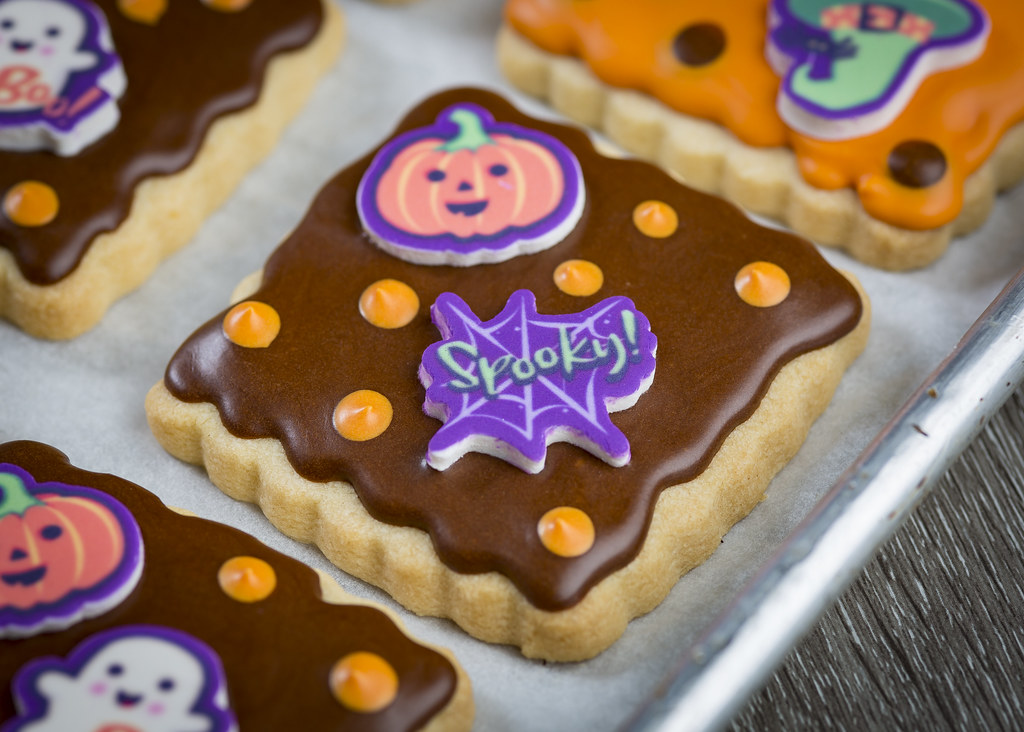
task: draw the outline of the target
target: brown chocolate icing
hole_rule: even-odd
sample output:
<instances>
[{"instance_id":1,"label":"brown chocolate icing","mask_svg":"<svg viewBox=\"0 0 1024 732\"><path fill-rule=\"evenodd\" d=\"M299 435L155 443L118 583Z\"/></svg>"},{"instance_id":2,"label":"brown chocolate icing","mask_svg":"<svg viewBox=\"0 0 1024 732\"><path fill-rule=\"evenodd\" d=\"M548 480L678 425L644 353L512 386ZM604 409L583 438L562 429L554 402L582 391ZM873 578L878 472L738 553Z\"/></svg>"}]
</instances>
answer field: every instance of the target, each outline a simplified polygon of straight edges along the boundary
<instances>
[{"instance_id":1,"label":"brown chocolate icing","mask_svg":"<svg viewBox=\"0 0 1024 732\"><path fill-rule=\"evenodd\" d=\"M60 200L60 212L53 222L40 228L21 228L0 215L0 245L11 251L25 279L39 285L52 284L72 273L97 235L116 229L128 216L136 186L146 178L179 172L192 162L211 124L220 116L252 105L258 97L267 64L273 55L309 44L320 27L322 12L321 0L256 1L241 12L217 12L198 0L173 1L155 26L133 21L118 11L116 0L95 0L108 18L114 43L128 77L128 87L120 102L121 118L116 129L74 157L62 157L46 152L0 152L0 193L22 180L40 180L55 188Z\"/></svg>"},{"instance_id":2,"label":"brown chocolate icing","mask_svg":"<svg viewBox=\"0 0 1024 732\"><path fill-rule=\"evenodd\" d=\"M469 573L496 570L506 575L534 606L552 611L573 606L596 583L637 556L661 489L694 478L706 467L729 432L753 413L777 371L795 356L834 342L858 324L862 307L855 289L806 242L788 234L756 226L725 201L688 190L648 163L600 157L581 131L525 117L496 95L476 90L453 90L428 99L402 122L399 131L431 124L444 108L461 100L491 109L497 120L529 125L562 139L580 160L589 199L580 224L565 240L544 252L471 268L414 265L384 254L361 232L354 193L372 154L348 167L322 189L302 223L267 261L262 288L251 298L271 304L281 315L281 333L269 349L237 348L222 334L222 312L190 337L170 362L164 382L179 400L215 403L228 430L239 437L280 439L296 472L313 481L350 480L367 510L380 521L428 530L441 560L454 571ZM540 313L576 313L611 295L627 295L649 319L658 341L657 369L652 386L633 408L611 415L632 444L632 463L617 469L567 443L549 446L545 471L532 476L497 458L470 453L442 473L424 465L426 445L440 423L422 413L424 390L416 376L421 354L438 336L427 308L445 290L460 295L483 321L495 317L513 290L531 288ZM384 435L362 443L347 442L332 429L331 414L340 398L363 387L383 393L394 406L394 420ZM423 306L411 324L395 330L376 329L359 315L357 303L363 288L383 277L399 279L415 288ZM557 558L542 547L535 524L548 509L562 505L579 507L592 517L598 538L589 553L574 559ZM790 297L774 308L756 308L744 304L734 292L734 277L743 264L766 259L784 268L793 282ZM573 297L559 291L551 278L557 264L572 258L588 259L603 268L605 284L593 297ZM680 215L678 232L663 241L645 237L632 224L633 207L649 198L669 203Z\"/></svg>"},{"instance_id":3,"label":"brown chocolate icing","mask_svg":"<svg viewBox=\"0 0 1024 732\"><path fill-rule=\"evenodd\" d=\"M16 671L33 658L48 655L64 656L88 636L119 625L146 623L181 629L206 643L218 653L226 673L230 703L242 730L302 730L325 729L378 730L418 729L444 708L454 694L457 675L445 657L417 644L403 634L383 612L367 607L320 602L319 578L311 569L233 528L207 520L182 516L166 508L155 495L113 475L92 473L73 467L62 453L41 443L15 442L0 445L0 462L18 465L40 482L54 481L94 488L112 495L129 509L141 526L145 555L143 576L133 593L116 608L58 633L45 633L21 640L0 640L0 722L16 715L9 685ZM370 715L350 712L332 697L328 684L329 671L334 662L353 651L371 651L385 658L399 674L399 694L387 709ZM231 600L218 586L217 570L226 559L241 555L256 556L270 563L277 575L277 587L267 599L252 605Z\"/></svg>"}]
</instances>

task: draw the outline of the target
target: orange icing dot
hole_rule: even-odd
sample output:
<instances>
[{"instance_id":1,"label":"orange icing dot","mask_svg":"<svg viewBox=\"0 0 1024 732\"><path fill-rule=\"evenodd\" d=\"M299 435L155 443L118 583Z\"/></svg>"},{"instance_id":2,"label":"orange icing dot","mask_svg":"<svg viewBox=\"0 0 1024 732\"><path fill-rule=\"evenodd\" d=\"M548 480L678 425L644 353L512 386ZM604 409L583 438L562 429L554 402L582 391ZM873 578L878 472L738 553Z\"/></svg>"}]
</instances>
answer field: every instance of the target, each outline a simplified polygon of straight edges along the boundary
<instances>
[{"instance_id":1,"label":"orange icing dot","mask_svg":"<svg viewBox=\"0 0 1024 732\"><path fill-rule=\"evenodd\" d=\"M355 391L344 397L338 404L334 412L333 419L335 428L343 438L354 441L365 441L375 438L389 428L393 415L393 409L389 400L379 392L364 389Z\"/></svg>"},{"instance_id":2,"label":"orange icing dot","mask_svg":"<svg viewBox=\"0 0 1024 732\"><path fill-rule=\"evenodd\" d=\"M553 278L558 289L567 294L575 296L588 296L594 294L602 287L604 280L603 272L599 266L590 261L578 259L564 261L556 267Z\"/></svg>"},{"instance_id":3,"label":"orange icing dot","mask_svg":"<svg viewBox=\"0 0 1024 732\"><path fill-rule=\"evenodd\" d=\"M118 8L122 14L132 20L150 25L155 25L167 9L167 0L118 0Z\"/></svg>"},{"instance_id":4,"label":"orange icing dot","mask_svg":"<svg viewBox=\"0 0 1024 732\"><path fill-rule=\"evenodd\" d=\"M735 288L737 293L744 302L756 307L771 307L777 305L786 299L790 292L791 286L788 274L780 267L770 262L758 261L745 265L737 274L735 280Z\"/></svg>"},{"instance_id":5,"label":"orange icing dot","mask_svg":"<svg viewBox=\"0 0 1024 732\"><path fill-rule=\"evenodd\" d=\"M38 227L50 223L57 215L59 208L59 198L52 187L42 182L30 180L18 183L8 190L3 199L3 211L10 220L17 225L24 227Z\"/></svg>"},{"instance_id":6,"label":"orange icing dot","mask_svg":"<svg viewBox=\"0 0 1024 732\"><path fill-rule=\"evenodd\" d=\"M212 9L223 12L238 12L245 9L251 4L252 0L203 0L204 4Z\"/></svg>"},{"instance_id":7,"label":"orange icing dot","mask_svg":"<svg viewBox=\"0 0 1024 732\"><path fill-rule=\"evenodd\" d=\"M648 200L637 205L633 213L633 220L636 227L644 234L653 238L666 238L675 233L678 228L678 216L675 210L669 205L660 201Z\"/></svg>"},{"instance_id":8,"label":"orange icing dot","mask_svg":"<svg viewBox=\"0 0 1024 732\"><path fill-rule=\"evenodd\" d=\"M354 652L340 659L330 670L329 682L332 693L341 704L352 711L364 713L376 712L388 706L395 698L398 688L398 677L393 667L379 655L369 652Z\"/></svg>"},{"instance_id":9,"label":"orange icing dot","mask_svg":"<svg viewBox=\"0 0 1024 732\"><path fill-rule=\"evenodd\" d=\"M264 348L269 346L279 334L281 323L279 314L272 306L258 301L244 301L231 308L225 317L223 323L223 330L227 338L237 345L248 348Z\"/></svg>"},{"instance_id":10,"label":"orange icing dot","mask_svg":"<svg viewBox=\"0 0 1024 732\"><path fill-rule=\"evenodd\" d=\"M580 509L565 506L552 509L545 513L538 523L538 532L542 543L550 552L563 557L577 557L586 553L594 545L595 531L591 518Z\"/></svg>"},{"instance_id":11,"label":"orange icing dot","mask_svg":"<svg viewBox=\"0 0 1024 732\"><path fill-rule=\"evenodd\" d=\"M236 556L226 561L220 568L217 576L220 587L229 597L240 602L251 603L263 600L273 592L276 586L276 572L266 561L250 556Z\"/></svg>"},{"instance_id":12,"label":"orange icing dot","mask_svg":"<svg viewBox=\"0 0 1024 732\"><path fill-rule=\"evenodd\" d=\"M381 279L367 287L359 298L359 312L368 322L380 328L390 329L399 328L409 323L419 311L419 299L415 291L405 283L392 279Z\"/></svg>"}]
</instances>

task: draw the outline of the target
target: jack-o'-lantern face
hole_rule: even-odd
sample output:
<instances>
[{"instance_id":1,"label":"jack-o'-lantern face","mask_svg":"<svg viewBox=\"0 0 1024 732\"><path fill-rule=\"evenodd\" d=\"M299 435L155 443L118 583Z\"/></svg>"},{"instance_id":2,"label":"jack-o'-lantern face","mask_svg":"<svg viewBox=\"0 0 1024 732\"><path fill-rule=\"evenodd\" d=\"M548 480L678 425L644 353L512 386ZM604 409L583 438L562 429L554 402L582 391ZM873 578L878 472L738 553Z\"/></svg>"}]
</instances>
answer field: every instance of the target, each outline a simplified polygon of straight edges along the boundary
<instances>
[{"instance_id":1,"label":"jack-o'-lantern face","mask_svg":"<svg viewBox=\"0 0 1024 732\"><path fill-rule=\"evenodd\" d=\"M435 125L398 136L379 153L364 177L357 197L363 224L381 246L395 255L421 264L470 264L498 261L546 248L560 241L574 226L582 210L584 194L577 160L561 142L534 130L494 123L489 113L473 105L457 105L444 111Z\"/></svg>"},{"instance_id":2,"label":"jack-o'-lantern face","mask_svg":"<svg viewBox=\"0 0 1024 732\"><path fill-rule=\"evenodd\" d=\"M110 497L92 490L54 484L52 493L46 485L33 493L30 475L0 469L0 635L22 635L41 626L49 628L74 622L86 606L93 610L104 603L102 598L89 598L90 593L101 584L116 585L122 579L138 580L134 565L141 561L138 528L130 514ZM120 587L104 586L99 595L121 595Z\"/></svg>"}]
</instances>

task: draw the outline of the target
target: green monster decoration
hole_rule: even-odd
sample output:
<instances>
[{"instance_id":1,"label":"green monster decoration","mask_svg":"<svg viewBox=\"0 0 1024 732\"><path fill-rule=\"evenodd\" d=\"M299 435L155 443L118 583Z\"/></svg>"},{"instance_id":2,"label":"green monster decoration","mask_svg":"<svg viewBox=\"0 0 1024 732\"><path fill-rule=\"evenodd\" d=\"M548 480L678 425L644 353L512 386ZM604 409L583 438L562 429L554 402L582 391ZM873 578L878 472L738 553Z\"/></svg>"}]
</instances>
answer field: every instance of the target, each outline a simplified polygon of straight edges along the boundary
<instances>
[{"instance_id":1,"label":"green monster decoration","mask_svg":"<svg viewBox=\"0 0 1024 732\"><path fill-rule=\"evenodd\" d=\"M778 104L780 114L794 129L813 137L835 141L874 133L891 123L902 111L924 79L938 71L968 64L983 52L990 28L989 18L977 4L968 0L900 0L883 3L837 3L832 0L772 0L768 58L783 79Z\"/></svg>"}]
</instances>

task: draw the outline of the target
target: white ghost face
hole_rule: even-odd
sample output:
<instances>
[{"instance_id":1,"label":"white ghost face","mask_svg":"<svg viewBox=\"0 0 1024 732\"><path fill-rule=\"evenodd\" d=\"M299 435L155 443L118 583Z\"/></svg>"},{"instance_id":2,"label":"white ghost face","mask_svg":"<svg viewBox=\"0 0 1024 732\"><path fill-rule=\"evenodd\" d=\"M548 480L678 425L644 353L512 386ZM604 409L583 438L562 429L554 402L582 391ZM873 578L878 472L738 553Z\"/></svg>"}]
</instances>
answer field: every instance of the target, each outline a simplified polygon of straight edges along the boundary
<instances>
[{"instance_id":1,"label":"white ghost face","mask_svg":"<svg viewBox=\"0 0 1024 732\"><path fill-rule=\"evenodd\" d=\"M28 727L34 732L55 732L72 729L93 732L111 729L153 732L216 732L234 728L233 721L210 715L208 706L203 707L203 694L219 688L215 702L221 709L226 703L222 680L208 677L214 672L189 648L162 637L140 634L120 637L100 647L84 664L76 675L55 669L42 672L35 681L35 693L45 701L45 712Z\"/></svg>"},{"instance_id":2,"label":"white ghost face","mask_svg":"<svg viewBox=\"0 0 1024 732\"><path fill-rule=\"evenodd\" d=\"M88 21L81 9L63 0L0 0L0 68L26 67L40 73L34 84L46 86L50 98L59 97L72 73L95 65L99 60L95 53L79 50L88 32Z\"/></svg>"}]
</instances>

